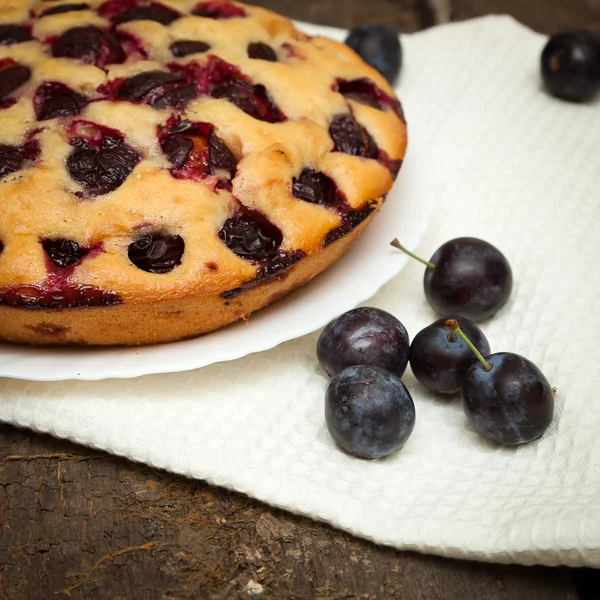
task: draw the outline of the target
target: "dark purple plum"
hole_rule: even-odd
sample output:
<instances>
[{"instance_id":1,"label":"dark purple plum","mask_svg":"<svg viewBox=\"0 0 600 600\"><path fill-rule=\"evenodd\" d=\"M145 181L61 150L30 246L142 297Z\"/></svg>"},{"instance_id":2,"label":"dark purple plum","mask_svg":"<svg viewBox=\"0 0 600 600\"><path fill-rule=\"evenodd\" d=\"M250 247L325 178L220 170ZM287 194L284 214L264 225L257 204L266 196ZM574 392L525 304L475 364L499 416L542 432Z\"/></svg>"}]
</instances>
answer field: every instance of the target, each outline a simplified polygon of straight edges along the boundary
<instances>
[{"instance_id":1,"label":"dark purple plum","mask_svg":"<svg viewBox=\"0 0 600 600\"><path fill-rule=\"evenodd\" d=\"M153 4L149 6L141 6L129 8L115 15L111 20L117 25L133 21L144 20L154 21L164 25L169 25L181 17L180 13L159 4Z\"/></svg>"},{"instance_id":2,"label":"dark purple plum","mask_svg":"<svg viewBox=\"0 0 600 600\"><path fill-rule=\"evenodd\" d=\"M250 43L248 46L247 51L249 58L263 60L271 62L277 62L278 60L276 53L272 47L262 42L258 42L254 43Z\"/></svg>"},{"instance_id":3,"label":"dark purple plum","mask_svg":"<svg viewBox=\"0 0 600 600\"><path fill-rule=\"evenodd\" d=\"M42 246L54 265L59 268L65 268L76 263L88 254L89 250L81 247L76 241L59 238L57 239L46 239L42 241Z\"/></svg>"},{"instance_id":4,"label":"dark purple plum","mask_svg":"<svg viewBox=\"0 0 600 600\"><path fill-rule=\"evenodd\" d=\"M361 79L348 81L344 80L338 82L337 87L338 92L345 97L370 106L377 109L382 110L382 105L379 99L379 95L384 95L369 79Z\"/></svg>"},{"instance_id":5,"label":"dark purple plum","mask_svg":"<svg viewBox=\"0 0 600 600\"><path fill-rule=\"evenodd\" d=\"M40 151L38 143L32 139L24 145L19 147L15 146L0 145L0 179L17 171L28 165L30 161L34 161L38 156Z\"/></svg>"},{"instance_id":6,"label":"dark purple plum","mask_svg":"<svg viewBox=\"0 0 600 600\"><path fill-rule=\"evenodd\" d=\"M600 90L600 35L587 31L573 31L560 33L550 38L543 51L541 58L541 72L544 83L548 91L553 95L564 100L575 102L582 102L592 99Z\"/></svg>"},{"instance_id":7,"label":"dark purple plum","mask_svg":"<svg viewBox=\"0 0 600 600\"><path fill-rule=\"evenodd\" d=\"M336 197L337 188L333 180L323 173L308 169L304 169L297 178L294 178L292 182L292 194L297 198L312 203L327 206L334 204Z\"/></svg>"},{"instance_id":8,"label":"dark purple plum","mask_svg":"<svg viewBox=\"0 0 600 600\"><path fill-rule=\"evenodd\" d=\"M209 155L209 159L208 163L211 174L216 175L221 171L225 171L232 180L236 174L238 161L230 150L212 128L209 134L208 139Z\"/></svg>"},{"instance_id":9,"label":"dark purple plum","mask_svg":"<svg viewBox=\"0 0 600 600\"><path fill-rule=\"evenodd\" d=\"M391 314L378 308L361 307L346 312L329 323L320 335L317 345L317 355L319 362L329 376L335 376L347 367L359 365L369 365L383 368L398 377L402 377L408 364L409 350L409 336L403 324Z\"/></svg>"},{"instance_id":10,"label":"dark purple plum","mask_svg":"<svg viewBox=\"0 0 600 600\"><path fill-rule=\"evenodd\" d=\"M448 329L445 322L449 319L455 319L465 333L483 354L490 354L490 348L488 340L476 324L463 316L440 318L419 332L413 340L410 347L409 360L413 374L424 387L433 392L443 394L457 394L460 390L460 384L469 367L478 360L464 340Z\"/></svg>"},{"instance_id":11,"label":"dark purple plum","mask_svg":"<svg viewBox=\"0 0 600 600\"><path fill-rule=\"evenodd\" d=\"M502 352L486 356L485 361L492 367L489 371L478 361L471 366L462 380L461 391L464 411L469 421L482 436L496 443L510 446L528 443L542 436L552 421L554 410L554 395L548 380L536 365L529 360L517 354Z\"/></svg>"},{"instance_id":12,"label":"dark purple plum","mask_svg":"<svg viewBox=\"0 0 600 600\"><path fill-rule=\"evenodd\" d=\"M181 263L182 258L185 248L185 244L183 238L178 235L171 235L162 232L145 235L139 238L130 244L128 250L128 256L130 261L137 267L142 270L155 274L162 274L170 272Z\"/></svg>"},{"instance_id":13,"label":"dark purple plum","mask_svg":"<svg viewBox=\"0 0 600 600\"><path fill-rule=\"evenodd\" d=\"M19 155L12 152L13 148L12 147L0 146L0 179L15 172L22 168L23 160Z\"/></svg>"},{"instance_id":14,"label":"dark purple plum","mask_svg":"<svg viewBox=\"0 0 600 600\"><path fill-rule=\"evenodd\" d=\"M348 453L362 458L373 459L385 457L402 448L412 433L415 422L415 406L409 392L399 379L384 369L372 366L360 365L345 369L330 381L325 398L325 418L328 430L338 445Z\"/></svg>"},{"instance_id":15,"label":"dark purple plum","mask_svg":"<svg viewBox=\"0 0 600 600\"><path fill-rule=\"evenodd\" d=\"M202 41L186 40L173 42L170 48L172 55L179 58L184 57L192 54L205 52L210 49L210 45Z\"/></svg>"},{"instance_id":16,"label":"dark purple plum","mask_svg":"<svg viewBox=\"0 0 600 600\"><path fill-rule=\"evenodd\" d=\"M218 19L226 19L236 17L243 17L247 14L242 8L224 0L207 0L209 1L199 3L192 12L193 15L207 18Z\"/></svg>"},{"instance_id":17,"label":"dark purple plum","mask_svg":"<svg viewBox=\"0 0 600 600\"><path fill-rule=\"evenodd\" d=\"M31 68L16 63L10 59L5 59L4 61L0 61L0 100L4 99L10 95L23 85L28 82L31 76Z\"/></svg>"},{"instance_id":18,"label":"dark purple plum","mask_svg":"<svg viewBox=\"0 0 600 600\"><path fill-rule=\"evenodd\" d=\"M18 25L4 24L6 25L0 25L0 46L9 45L25 42L32 40L31 30L28 26Z\"/></svg>"},{"instance_id":19,"label":"dark purple plum","mask_svg":"<svg viewBox=\"0 0 600 600\"><path fill-rule=\"evenodd\" d=\"M283 233L263 215L255 211L244 209L227 220L219 232L220 239L236 254L244 259L256 262L269 260L276 256L283 241Z\"/></svg>"},{"instance_id":20,"label":"dark purple plum","mask_svg":"<svg viewBox=\"0 0 600 600\"><path fill-rule=\"evenodd\" d=\"M33 102L37 119L40 121L61 117L77 115L89 102L87 98L71 89L67 86L59 82L46 82L38 87L34 97Z\"/></svg>"},{"instance_id":21,"label":"dark purple plum","mask_svg":"<svg viewBox=\"0 0 600 600\"><path fill-rule=\"evenodd\" d=\"M537 366L529 360L517 354L505 352L490 354L484 357L454 319L446 320L448 331L456 334L464 340L478 360L471 365L462 379L460 388L464 412L476 431L489 440L502 445L513 446L531 442L543 435L553 419L554 407L554 392L546 378Z\"/></svg>"},{"instance_id":22,"label":"dark purple plum","mask_svg":"<svg viewBox=\"0 0 600 600\"><path fill-rule=\"evenodd\" d=\"M455 312L475 321L482 321L494 315L509 300L513 281L511 268L505 256L494 246L477 238L463 237L446 242L435 252L429 262L436 265L434 269L427 268L424 277L425 294L431 306L442 315Z\"/></svg>"},{"instance_id":23,"label":"dark purple plum","mask_svg":"<svg viewBox=\"0 0 600 600\"><path fill-rule=\"evenodd\" d=\"M174 136L169 138L162 144L162 148L169 160L173 165L175 167L179 168L183 166L194 148L194 144L193 140L182 136Z\"/></svg>"},{"instance_id":24,"label":"dark purple plum","mask_svg":"<svg viewBox=\"0 0 600 600\"><path fill-rule=\"evenodd\" d=\"M92 145L87 140L80 138L75 139L71 144L74 148L67 160L67 168L72 178L78 182L86 189L87 193L93 196L105 194L115 190L122 185L141 159L140 155L130 147L126 145L122 139L106 136L99 145Z\"/></svg>"},{"instance_id":25,"label":"dark purple plum","mask_svg":"<svg viewBox=\"0 0 600 600\"><path fill-rule=\"evenodd\" d=\"M153 70L140 73L124 81L117 90L115 97L120 100L126 100L132 102L144 102L157 109L161 109L173 106L182 107L197 96L196 86L187 83L184 77L167 71Z\"/></svg>"},{"instance_id":26,"label":"dark purple plum","mask_svg":"<svg viewBox=\"0 0 600 600\"><path fill-rule=\"evenodd\" d=\"M346 99L370 106L379 110L383 110L387 107L394 111L399 118L406 124L406 120L402 106L398 99L387 94L380 88L370 78L361 78L352 80L338 79L334 85L333 88L343 95ZM392 160L380 156L380 160Z\"/></svg>"},{"instance_id":27,"label":"dark purple plum","mask_svg":"<svg viewBox=\"0 0 600 600\"><path fill-rule=\"evenodd\" d=\"M58 6L52 7L44 11L40 15L40 17L44 17L57 14L63 14L69 12L83 11L89 9L89 5L84 3L73 3L71 4L63 4Z\"/></svg>"},{"instance_id":28,"label":"dark purple plum","mask_svg":"<svg viewBox=\"0 0 600 600\"><path fill-rule=\"evenodd\" d=\"M424 274L424 290L429 304L440 314L459 314L477 322L490 318L507 302L511 294L513 281L511 268L505 256L494 246L480 239L468 237L464 237L451 240L442 245L434 254L429 261L425 261L402 246L398 240L393 240L392 245L424 263L427 267Z\"/></svg>"},{"instance_id":29,"label":"dark purple plum","mask_svg":"<svg viewBox=\"0 0 600 600\"><path fill-rule=\"evenodd\" d=\"M53 56L60 57L78 59L85 63L93 64L101 68L109 64L115 64L122 63L125 59L125 53L114 36L110 33L101 31L94 27L78 27L67 30L55 41L52 48Z\"/></svg>"},{"instance_id":30,"label":"dark purple plum","mask_svg":"<svg viewBox=\"0 0 600 600\"><path fill-rule=\"evenodd\" d=\"M393 84L399 73L402 63L402 50L397 32L392 26L386 24L366 23L353 28L346 40L346 44L350 47L368 64L377 70L387 79L389 83Z\"/></svg>"},{"instance_id":31,"label":"dark purple plum","mask_svg":"<svg viewBox=\"0 0 600 600\"><path fill-rule=\"evenodd\" d=\"M256 119L272 123L284 120L280 112L274 105L268 95L264 86L260 85L252 85L241 79L234 78L216 87L212 90L211 95L216 98L223 98L228 100L244 112Z\"/></svg>"},{"instance_id":32,"label":"dark purple plum","mask_svg":"<svg viewBox=\"0 0 600 600\"><path fill-rule=\"evenodd\" d=\"M169 86L163 93L150 97L148 103L149 105L157 109L162 109L172 107L176 107L180 109L184 107L191 101L196 98L198 94L195 85L191 84L186 85L181 85Z\"/></svg>"},{"instance_id":33,"label":"dark purple plum","mask_svg":"<svg viewBox=\"0 0 600 600\"><path fill-rule=\"evenodd\" d=\"M178 178L185 178L197 175L204 177L209 174L218 176L228 181L234 178L237 170L237 160L231 151L216 133L212 124L201 122L195 123L188 120L184 120L176 124L170 131L166 130L160 134L162 148L176 170L171 172Z\"/></svg>"},{"instance_id":34,"label":"dark purple plum","mask_svg":"<svg viewBox=\"0 0 600 600\"><path fill-rule=\"evenodd\" d=\"M334 143L334 151L343 152L355 156L360 156L368 158L377 158L378 154L378 149L376 144L372 137L365 128L358 124L351 114L339 114L334 117L330 125L329 130L330 135Z\"/></svg>"},{"instance_id":35,"label":"dark purple plum","mask_svg":"<svg viewBox=\"0 0 600 600\"><path fill-rule=\"evenodd\" d=\"M117 99L136 102L142 101L147 94L157 88L174 83L181 83L186 82L184 78L180 76L166 71L155 70L140 73L124 81L120 87L116 95Z\"/></svg>"}]
</instances>

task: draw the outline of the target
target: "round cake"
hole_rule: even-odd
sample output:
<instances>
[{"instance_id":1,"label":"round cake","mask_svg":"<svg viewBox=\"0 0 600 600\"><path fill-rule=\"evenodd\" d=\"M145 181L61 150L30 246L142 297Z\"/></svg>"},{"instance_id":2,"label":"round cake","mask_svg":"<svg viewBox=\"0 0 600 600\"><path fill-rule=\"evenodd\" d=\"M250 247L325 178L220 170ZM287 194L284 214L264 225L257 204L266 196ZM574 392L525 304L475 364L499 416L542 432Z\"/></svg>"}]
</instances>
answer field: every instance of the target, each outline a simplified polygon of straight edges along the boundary
<instances>
[{"instance_id":1,"label":"round cake","mask_svg":"<svg viewBox=\"0 0 600 600\"><path fill-rule=\"evenodd\" d=\"M340 258L366 229L393 184L406 150L406 128L401 106L388 82L345 45L322 37L310 37L296 30L289 20L264 9L228 1L163 0L54 1L0 0L0 339L27 344L149 344L197 336L244 318L318 275Z\"/></svg>"}]
</instances>

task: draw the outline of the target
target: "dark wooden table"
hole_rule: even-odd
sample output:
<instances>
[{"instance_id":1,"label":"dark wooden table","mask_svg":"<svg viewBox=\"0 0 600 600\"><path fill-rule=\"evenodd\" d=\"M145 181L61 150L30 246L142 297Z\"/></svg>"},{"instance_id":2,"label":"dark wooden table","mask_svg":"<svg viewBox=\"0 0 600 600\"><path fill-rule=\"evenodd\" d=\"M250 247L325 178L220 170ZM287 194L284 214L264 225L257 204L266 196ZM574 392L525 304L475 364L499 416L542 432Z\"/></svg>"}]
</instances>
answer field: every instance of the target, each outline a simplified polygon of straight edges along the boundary
<instances>
[{"instance_id":1,"label":"dark wooden table","mask_svg":"<svg viewBox=\"0 0 600 600\"><path fill-rule=\"evenodd\" d=\"M567 600L600 598L600 578L597 571L522 567L470 563L399 552L363 541L324 525L278 511L247 497L135 464L51 438L0 425L0 597L9 600L29 600L61 598L144 600L197 598L217 600L317 599L328 600L356 599ZM258 3L298 19L347 27L374 19L390 23L405 33L439 23L502 11L543 32L580 27L600 28L600 0L413 0L265 0Z\"/></svg>"}]
</instances>

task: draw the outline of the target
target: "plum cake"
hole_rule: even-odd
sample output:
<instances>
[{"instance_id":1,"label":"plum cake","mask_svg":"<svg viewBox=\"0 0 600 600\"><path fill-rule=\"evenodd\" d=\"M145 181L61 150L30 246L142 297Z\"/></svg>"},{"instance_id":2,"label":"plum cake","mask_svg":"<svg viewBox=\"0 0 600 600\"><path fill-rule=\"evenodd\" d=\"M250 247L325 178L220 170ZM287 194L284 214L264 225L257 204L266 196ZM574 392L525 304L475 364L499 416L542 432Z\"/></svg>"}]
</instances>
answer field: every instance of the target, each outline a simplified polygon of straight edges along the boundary
<instances>
[{"instance_id":1,"label":"plum cake","mask_svg":"<svg viewBox=\"0 0 600 600\"><path fill-rule=\"evenodd\" d=\"M104 0L0 0L0 339L25 344L146 344L194 337L244 318L323 272L350 248L373 218L397 176L406 150L406 127L401 106L388 82L344 44L299 32L287 19L264 9L222 0Z\"/></svg>"}]
</instances>

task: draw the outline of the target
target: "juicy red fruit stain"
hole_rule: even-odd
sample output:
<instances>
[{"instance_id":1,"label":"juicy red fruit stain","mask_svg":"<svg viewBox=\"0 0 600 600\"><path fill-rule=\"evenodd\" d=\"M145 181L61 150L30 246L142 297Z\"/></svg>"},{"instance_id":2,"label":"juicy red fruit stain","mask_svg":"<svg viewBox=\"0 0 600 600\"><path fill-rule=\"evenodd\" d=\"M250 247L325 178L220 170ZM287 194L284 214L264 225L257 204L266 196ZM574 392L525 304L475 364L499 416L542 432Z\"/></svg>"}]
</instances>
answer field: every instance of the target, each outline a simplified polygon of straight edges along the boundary
<instances>
[{"instance_id":1,"label":"juicy red fruit stain","mask_svg":"<svg viewBox=\"0 0 600 600\"><path fill-rule=\"evenodd\" d=\"M79 261L103 251L103 244L97 244L90 248L81 248L77 242L60 238L40 240L46 253L48 276L44 284L14 286L10 288L0 289L0 305L4 305L29 309L60 309L86 307L108 306L122 303L120 296L115 292L88 285L74 283L68 280Z\"/></svg>"},{"instance_id":2,"label":"juicy red fruit stain","mask_svg":"<svg viewBox=\"0 0 600 600\"><path fill-rule=\"evenodd\" d=\"M69 283L65 283L59 287L52 287L48 285L29 285L0 289L0 305L31 309L58 309L107 306L119 304L123 302L117 293L92 286Z\"/></svg>"},{"instance_id":3,"label":"juicy red fruit stain","mask_svg":"<svg viewBox=\"0 0 600 600\"><path fill-rule=\"evenodd\" d=\"M100 16L111 20L119 14L127 10L134 8L138 6L138 0L109 0L98 6L98 13Z\"/></svg>"},{"instance_id":4,"label":"juicy red fruit stain","mask_svg":"<svg viewBox=\"0 0 600 600\"><path fill-rule=\"evenodd\" d=\"M213 0L214 1L203 2L199 3L192 12L193 15L207 18L218 19L226 19L236 17L245 17L246 13L242 8L225 1Z\"/></svg>"},{"instance_id":5,"label":"juicy red fruit stain","mask_svg":"<svg viewBox=\"0 0 600 600\"><path fill-rule=\"evenodd\" d=\"M377 109L382 110L386 107L390 108L405 122L404 114L400 102L395 98L389 96L378 87L374 82L367 78L352 80L345 80L339 79L333 87L333 89L341 94L346 98L365 104Z\"/></svg>"},{"instance_id":6,"label":"juicy red fruit stain","mask_svg":"<svg viewBox=\"0 0 600 600\"><path fill-rule=\"evenodd\" d=\"M183 66L176 64L171 65L172 69L182 71L188 81L193 81L199 94L228 100L247 114L259 120L272 123L285 121L286 117L273 103L263 85L255 85L235 66L211 54L206 63L202 64L193 62Z\"/></svg>"},{"instance_id":7,"label":"juicy red fruit stain","mask_svg":"<svg viewBox=\"0 0 600 600\"><path fill-rule=\"evenodd\" d=\"M170 122L171 127L159 132L159 139L163 150L173 165L171 172L175 178L188 179L204 178L210 175L220 177L217 187L231 188L230 181L235 177L237 166L237 159L216 133L212 124L200 122L195 123L185 120L174 125Z\"/></svg>"}]
</instances>

